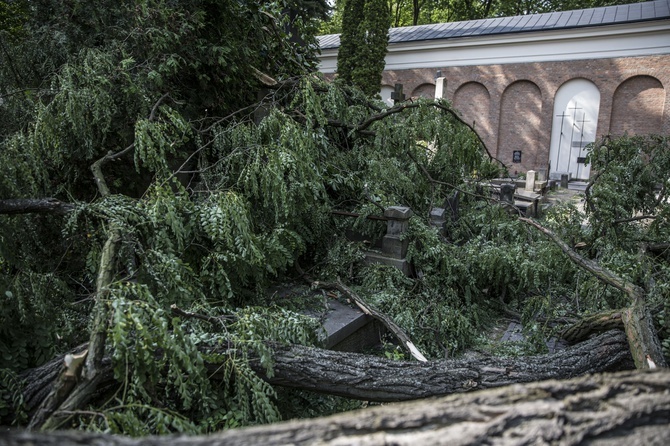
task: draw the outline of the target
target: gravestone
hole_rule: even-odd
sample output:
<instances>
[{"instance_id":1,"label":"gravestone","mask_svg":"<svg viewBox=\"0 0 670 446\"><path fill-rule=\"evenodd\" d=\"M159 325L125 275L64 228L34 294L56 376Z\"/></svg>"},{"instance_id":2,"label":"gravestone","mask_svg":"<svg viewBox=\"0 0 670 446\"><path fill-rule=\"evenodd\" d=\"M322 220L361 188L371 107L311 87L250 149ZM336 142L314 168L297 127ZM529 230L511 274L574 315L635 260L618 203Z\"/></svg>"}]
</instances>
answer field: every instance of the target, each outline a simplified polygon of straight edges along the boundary
<instances>
[{"instance_id":1,"label":"gravestone","mask_svg":"<svg viewBox=\"0 0 670 446\"><path fill-rule=\"evenodd\" d=\"M571 176L570 174L562 174L561 177L560 181L561 185L561 188L568 188L569 181Z\"/></svg>"},{"instance_id":2,"label":"gravestone","mask_svg":"<svg viewBox=\"0 0 670 446\"><path fill-rule=\"evenodd\" d=\"M444 232L445 216L445 208L433 208L430 213L430 222L431 226L437 228L439 232L442 236Z\"/></svg>"},{"instance_id":3,"label":"gravestone","mask_svg":"<svg viewBox=\"0 0 670 446\"><path fill-rule=\"evenodd\" d=\"M526 177L525 190L528 191L534 191L535 187L536 177L536 171L532 170L530 170L526 172Z\"/></svg>"},{"instance_id":4,"label":"gravestone","mask_svg":"<svg viewBox=\"0 0 670 446\"><path fill-rule=\"evenodd\" d=\"M516 188L516 185L512 183L505 183L500 186L500 201L504 203L514 204L514 196Z\"/></svg>"},{"instance_id":5,"label":"gravestone","mask_svg":"<svg viewBox=\"0 0 670 446\"><path fill-rule=\"evenodd\" d=\"M447 95L447 81L445 77L441 77L439 74L436 80L435 93L435 99L446 99Z\"/></svg>"},{"instance_id":6,"label":"gravestone","mask_svg":"<svg viewBox=\"0 0 670 446\"><path fill-rule=\"evenodd\" d=\"M402 236L407 230L409 225L409 219L413 214L409 207L393 206L385 210L384 215L387 219L387 232L382 241L382 252L389 257L397 259L404 259L408 248L408 239L401 240Z\"/></svg>"},{"instance_id":7,"label":"gravestone","mask_svg":"<svg viewBox=\"0 0 670 446\"><path fill-rule=\"evenodd\" d=\"M395 84L394 90L391 94L391 98L394 102L394 105L398 104L404 101L405 101L405 95L403 92L403 85L399 83Z\"/></svg>"},{"instance_id":8,"label":"gravestone","mask_svg":"<svg viewBox=\"0 0 670 446\"><path fill-rule=\"evenodd\" d=\"M410 275L410 265L406 258L407 251L409 243L409 239L403 239L403 235L407 230L409 226L409 219L413 214L412 210L408 207L394 206L386 209L383 216L387 218L387 232L382 241L382 253L376 253L372 251L367 251L365 261L368 263L379 263L393 266L399 269L406 275Z\"/></svg>"}]
</instances>

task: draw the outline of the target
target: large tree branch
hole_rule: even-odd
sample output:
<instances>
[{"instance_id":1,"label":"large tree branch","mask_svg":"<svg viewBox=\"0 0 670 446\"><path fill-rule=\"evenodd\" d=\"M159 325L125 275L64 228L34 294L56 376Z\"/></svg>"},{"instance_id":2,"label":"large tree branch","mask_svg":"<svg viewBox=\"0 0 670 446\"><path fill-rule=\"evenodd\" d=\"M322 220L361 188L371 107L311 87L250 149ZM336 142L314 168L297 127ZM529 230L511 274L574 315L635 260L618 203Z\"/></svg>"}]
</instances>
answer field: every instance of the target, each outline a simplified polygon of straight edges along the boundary
<instances>
[{"instance_id":1,"label":"large tree branch","mask_svg":"<svg viewBox=\"0 0 670 446\"><path fill-rule=\"evenodd\" d=\"M643 298L645 294L644 290L640 287L631 283L623 278L606 269L601 267L598 263L582 256L575 251L556 234L533 220L526 218L519 218L519 220L534 227L541 232L551 240L569 257L571 261L592 274L601 281L625 293L632 300Z\"/></svg>"},{"instance_id":2,"label":"large tree branch","mask_svg":"<svg viewBox=\"0 0 670 446\"><path fill-rule=\"evenodd\" d=\"M380 312L368 304L356 293L344 284L339 279L334 283L315 282L314 285L319 288L330 289L336 289L345 295L355 303L365 314L369 315L383 323L396 337L414 358L423 362L427 361L423 354L419 351L406 333L388 316Z\"/></svg>"},{"instance_id":3,"label":"large tree branch","mask_svg":"<svg viewBox=\"0 0 670 446\"><path fill-rule=\"evenodd\" d=\"M555 445L602 444L627 446L633 444L670 444L668 424L670 417L670 371L645 372L624 372L581 377L565 381L552 380L420 401L380 406L321 418L301 420L225 431L207 436L189 436L179 435L158 437L132 438L85 432L64 432L42 433L11 431L4 434L7 446L50 445L79 445L84 444L136 446L225 444L229 446L259 444L318 444L322 445L367 444L420 445L435 444L464 445L468 444L513 445L544 444Z\"/></svg>"},{"instance_id":4,"label":"large tree branch","mask_svg":"<svg viewBox=\"0 0 670 446\"><path fill-rule=\"evenodd\" d=\"M12 215L32 213L53 214L62 215L74 210L75 206L73 204L64 202L54 198L44 198L40 199L4 199L0 200L0 214L8 215Z\"/></svg>"},{"instance_id":5,"label":"large tree branch","mask_svg":"<svg viewBox=\"0 0 670 446\"><path fill-rule=\"evenodd\" d=\"M297 346L275 347L273 377L265 379L272 384L293 387L358 399L385 402L400 401L438 396L553 378L563 379L590 373L618 370L632 366L625 335L619 330L608 332L590 340L554 354L515 358L487 357L420 362L408 361L395 361L368 355L340 352ZM254 370L263 376L262 366L254 365Z\"/></svg>"},{"instance_id":6,"label":"large tree branch","mask_svg":"<svg viewBox=\"0 0 670 446\"><path fill-rule=\"evenodd\" d=\"M637 368L646 368L667 367L659 340L652 322L652 318L645 302L646 293L643 288L631 283L624 278L607 269L603 268L596 262L580 255L569 246L556 234L533 220L521 217L520 220L536 228L556 244L575 264L589 272L602 282L618 289L626 294L631 302L631 306L621 312L622 319L628 337L629 347Z\"/></svg>"},{"instance_id":7,"label":"large tree branch","mask_svg":"<svg viewBox=\"0 0 670 446\"><path fill-rule=\"evenodd\" d=\"M404 102L370 117L358 124L354 129L354 131L359 132L365 131L375 122L383 119L391 115L400 113L407 109L416 108L427 105L434 107L448 114L471 130L488 155L489 159L498 161L492 155L485 143L473 126L464 120L453 110L439 101L435 101L433 102Z\"/></svg>"},{"instance_id":8,"label":"large tree branch","mask_svg":"<svg viewBox=\"0 0 670 446\"><path fill-rule=\"evenodd\" d=\"M400 361L360 354L333 351L294 345L274 346L273 376L269 378L258 360L251 361L252 369L271 384L314 391L357 399L385 402L409 400L459 393L545 379L564 379L586 374L625 369L633 366L623 332L616 330L604 334L555 354L516 358L485 357L481 358L420 362ZM24 409L35 417L37 408L48 395L61 374L64 357L59 357L38 368L26 371L20 377L27 384L23 392ZM113 377L111 360L106 356L100 364L97 377L97 395L119 386ZM212 379L220 379L221 369L220 364L210 364ZM72 354L79 355L87 346L80 346Z\"/></svg>"}]
</instances>

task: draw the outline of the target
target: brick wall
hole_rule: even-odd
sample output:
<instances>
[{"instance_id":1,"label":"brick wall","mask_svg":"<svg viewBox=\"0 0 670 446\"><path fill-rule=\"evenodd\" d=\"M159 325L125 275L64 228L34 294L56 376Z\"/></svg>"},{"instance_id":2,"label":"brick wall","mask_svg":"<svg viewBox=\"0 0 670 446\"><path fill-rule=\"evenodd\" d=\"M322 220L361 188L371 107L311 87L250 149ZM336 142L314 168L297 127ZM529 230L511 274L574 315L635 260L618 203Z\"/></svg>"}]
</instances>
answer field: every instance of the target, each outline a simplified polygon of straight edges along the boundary
<instances>
[{"instance_id":1,"label":"brick wall","mask_svg":"<svg viewBox=\"0 0 670 446\"><path fill-rule=\"evenodd\" d=\"M405 91L414 96L425 96L430 93L430 85L434 86L437 69L447 80L446 98L453 102L468 122L474 122L490 152L510 166L511 172L547 168L554 107L553 99L560 86L572 79L582 78L593 82L600 92L601 98L597 132L597 138L609 134L638 133L657 133L670 135L670 55L638 57L516 64L451 67L389 71L384 72L383 85L392 86L396 83L402 83ZM513 150L522 150L522 163L511 165Z\"/></svg>"}]
</instances>

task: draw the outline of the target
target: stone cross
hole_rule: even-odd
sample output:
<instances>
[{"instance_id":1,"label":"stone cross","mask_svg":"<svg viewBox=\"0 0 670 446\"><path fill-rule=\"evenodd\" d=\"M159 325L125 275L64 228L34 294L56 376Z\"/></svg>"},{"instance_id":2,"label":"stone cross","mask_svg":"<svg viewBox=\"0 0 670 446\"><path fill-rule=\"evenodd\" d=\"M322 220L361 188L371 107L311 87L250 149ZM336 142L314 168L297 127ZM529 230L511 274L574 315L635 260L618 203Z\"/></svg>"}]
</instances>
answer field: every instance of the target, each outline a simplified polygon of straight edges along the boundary
<instances>
[{"instance_id":1,"label":"stone cross","mask_svg":"<svg viewBox=\"0 0 670 446\"><path fill-rule=\"evenodd\" d=\"M399 83L396 83L395 86L394 90L391 94L391 98L394 102L394 104L397 104L404 101L405 99L405 95L403 92L403 85Z\"/></svg>"}]
</instances>

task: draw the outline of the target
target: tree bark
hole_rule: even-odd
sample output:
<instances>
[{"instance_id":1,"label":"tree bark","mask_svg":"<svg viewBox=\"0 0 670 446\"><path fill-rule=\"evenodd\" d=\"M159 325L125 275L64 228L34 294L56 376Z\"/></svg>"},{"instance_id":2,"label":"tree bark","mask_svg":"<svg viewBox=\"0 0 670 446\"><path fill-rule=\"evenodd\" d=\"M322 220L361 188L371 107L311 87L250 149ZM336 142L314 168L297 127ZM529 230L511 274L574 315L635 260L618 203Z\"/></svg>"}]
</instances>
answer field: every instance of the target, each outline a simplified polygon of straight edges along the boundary
<instances>
[{"instance_id":1,"label":"tree bark","mask_svg":"<svg viewBox=\"0 0 670 446\"><path fill-rule=\"evenodd\" d=\"M614 330L555 354L516 358L485 357L481 358L420 362L400 361L360 354L332 351L295 345L275 346L273 375L270 379L264 373L264 368L257 362L251 363L253 370L271 384L314 391L357 399L380 402L392 402L432 397L547 379L564 379L591 373L621 370L633 367L624 332ZM62 372L63 357L59 357L40 367L24 372L20 377L27 383L23 393L24 408L30 416L41 416L36 410L47 397ZM111 360L106 357L97 369L96 395L101 395L118 385L113 376ZM218 379L221 372L220 364L211 364L212 379ZM82 352L87 346L80 346L74 352Z\"/></svg>"},{"instance_id":2,"label":"tree bark","mask_svg":"<svg viewBox=\"0 0 670 446\"><path fill-rule=\"evenodd\" d=\"M618 309L591 315L584 318L566 328L559 337L572 344L586 340L595 333L599 333L617 328L624 329L624 324L622 318L622 314L626 309Z\"/></svg>"},{"instance_id":3,"label":"tree bark","mask_svg":"<svg viewBox=\"0 0 670 446\"><path fill-rule=\"evenodd\" d=\"M309 390L357 399L381 402L404 401L548 379L564 379L591 373L619 370L633 367L625 336L619 329L602 334L595 338L551 355L511 358L489 357L421 362L397 361L361 354L339 352L299 346L276 347L274 357L274 377L265 379L272 384ZM258 365L253 365L254 370L263 377L263 369Z\"/></svg>"},{"instance_id":4,"label":"tree bark","mask_svg":"<svg viewBox=\"0 0 670 446\"><path fill-rule=\"evenodd\" d=\"M9 215L13 215L33 213L47 213L59 215L65 214L75 209L74 204L62 202L54 198L44 198L42 199L6 199L0 200L0 214Z\"/></svg>"},{"instance_id":5,"label":"tree bark","mask_svg":"<svg viewBox=\"0 0 670 446\"><path fill-rule=\"evenodd\" d=\"M226 431L207 436L188 437L183 435L134 439L111 435L77 432L38 433L13 431L4 434L6 446L45 445L80 445L84 444L138 446L175 445L247 445L270 444L370 445L377 444L410 445L459 445L474 444L507 445L545 444L566 445L588 444L597 445L670 444L670 372L666 370L652 372L632 371L581 377L566 381L547 381L419 401L381 406L321 418L295 421Z\"/></svg>"},{"instance_id":6,"label":"tree bark","mask_svg":"<svg viewBox=\"0 0 670 446\"><path fill-rule=\"evenodd\" d=\"M118 229L112 228L101 254L100 263L96 285L97 290L91 332L85 359L76 370L69 370L69 364L65 371L61 372L50 394L45 398L36 414L31 420L29 427L35 429L44 428L56 428L60 424L51 417L57 411L69 411L76 410L82 407L91 399L97 388L109 375L110 363L103 365L106 337L108 329L110 313L107 300L108 287L114 277L116 254L120 246L121 238Z\"/></svg>"}]
</instances>

